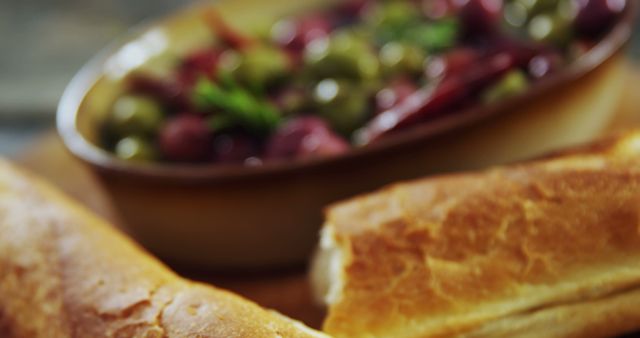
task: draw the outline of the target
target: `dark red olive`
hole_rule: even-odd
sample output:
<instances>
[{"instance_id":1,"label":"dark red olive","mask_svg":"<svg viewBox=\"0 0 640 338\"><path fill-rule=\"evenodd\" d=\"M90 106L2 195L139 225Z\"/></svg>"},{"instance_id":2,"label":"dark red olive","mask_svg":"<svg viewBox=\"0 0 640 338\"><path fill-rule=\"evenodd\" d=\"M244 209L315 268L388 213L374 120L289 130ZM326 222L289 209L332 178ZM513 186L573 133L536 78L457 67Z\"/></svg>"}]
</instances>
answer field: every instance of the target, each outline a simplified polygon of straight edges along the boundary
<instances>
[{"instance_id":1,"label":"dark red olive","mask_svg":"<svg viewBox=\"0 0 640 338\"><path fill-rule=\"evenodd\" d=\"M316 155L326 155L337 154L348 150L349 146L344 140L332 132L325 121L317 117L304 117L294 118L286 123L272 136L267 145L265 156L267 160L279 160L313 156Z\"/></svg>"},{"instance_id":2,"label":"dark red olive","mask_svg":"<svg viewBox=\"0 0 640 338\"><path fill-rule=\"evenodd\" d=\"M403 77L392 82L386 87L379 91L376 95L376 111L381 112L390 109L398 104L401 104L407 98L418 90L417 84L410 80Z\"/></svg>"},{"instance_id":3,"label":"dark red olive","mask_svg":"<svg viewBox=\"0 0 640 338\"><path fill-rule=\"evenodd\" d=\"M207 160L211 157L211 146L212 140L211 133L207 126L205 119L200 116L191 114L182 114L170 118L161 129L159 136L159 144L162 155L168 160L182 162L199 162Z\"/></svg>"},{"instance_id":4,"label":"dark red olive","mask_svg":"<svg viewBox=\"0 0 640 338\"><path fill-rule=\"evenodd\" d=\"M188 111L192 109L187 88L183 83L177 82L173 82L137 73L131 75L128 79L128 87L133 94L138 94L151 97L162 103L163 105L171 110Z\"/></svg>"},{"instance_id":5,"label":"dark red olive","mask_svg":"<svg viewBox=\"0 0 640 338\"><path fill-rule=\"evenodd\" d=\"M489 34L498 31L502 19L503 5L503 0L453 0L453 4L457 8L462 25L463 25L466 36L473 36Z\"/></svg>"},{"instance_id":6,"label":"dark red olive","mask_svg":"<svg viewBox=\"0 0 640 338\"><path fill-rule=\"evenodd\" d=\"M349 150L349 144L341 137L331 132L316 132L308 135L303 138L301 146L298 151L297 158L305 158L336 155L344 153Z\"/></svg>"},{"instance_id":7,"label":"dark red olive","mask_svg":"<svg viewBox=\"0 0 640 338\"><path fill-rule=\"evenodd\" d=\"M177 75L180 81L188 85L193 85L201 76L212 78L216 75L218 63L222 52L216 49L205 49L193 53L187 56L182 62Z\"/></svg>"},{"instance_id":8,"label":"dark red olive","mask_svg":"<svg viewBox=\"0 0 640 338\"><path fill-rule=\"evenodd\" d=\"M265 155L267 159L280 159L293 158L297 153L303 138L316 130L324 130L329 129L327 125L322 119L315 117L301 117L299 118L295 118L282 125L273 136L272 136L267 145Z\"/></svg>"},{"instance_id":9,"label":"dark red olive","mask_svg":"<svg viewBox=\"0 0 640 338\"><path fill-rule=\"evenodd\" d=\"M627 0L574 0L577 5L578 9L577 15L574 22L574 27L578 35L593 38L607 31L613 25L620 15L625 9L627 5Z\"/></svg>"},{"instance_id":10,"label":"dark red olive","mask_svg":"<svg viewBox=\"0 0 640 338\"><path fill-rule=\"evenodd\" d=\"M256 156L257 152L255 142L250 138L243 135L231 135L226 134L215 137L213 142L214 154L216 161L220 163L231 164L243 164L248 158Z\"/></svg>"},{"instance_id":11,"label":"dark red olive","mask_svg":"<svg viewBox=\"0 0 640 338\"><path fill-rule=\"evenodd\" d=\"M330 20L325 15L311 15L295 20L284 19L278 22L272 27L272 38L277 44L286 49L298 52L302 51L308 43L314 40L328 36L332 28Z\"/></svg>"}]
</instances>

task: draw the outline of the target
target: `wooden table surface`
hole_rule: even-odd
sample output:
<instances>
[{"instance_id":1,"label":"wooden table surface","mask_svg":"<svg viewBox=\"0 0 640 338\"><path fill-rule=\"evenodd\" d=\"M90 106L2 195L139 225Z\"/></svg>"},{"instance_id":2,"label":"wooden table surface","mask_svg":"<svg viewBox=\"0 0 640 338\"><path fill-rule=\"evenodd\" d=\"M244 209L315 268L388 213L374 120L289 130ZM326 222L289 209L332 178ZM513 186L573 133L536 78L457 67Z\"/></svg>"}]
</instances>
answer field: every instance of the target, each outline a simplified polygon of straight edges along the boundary
<instances>
[{"instance_id":1,"label":"wooden table surface","mask_svg":"<svg viewBox=\"0 0 640 338\"><path fill-rule=\"evenodd\" d=\"M211 273L200 271L189 271L173 266L180 273L190 278L212 283L220 287L234 291L262 305L303 321L313 327L319 327L324 315L322 310L313 305L306 275L306 266L288 270L246 274ZM51 131L38 139L17 158L18 162L49 180L73 197L107 219L112 219L112 213L106 199L89 171L67 153L55 132ZM610 127L613 132L640 126L640 95L636 91L635 85L640 82L640 67L628 63L627 82L616 120Z\"/></svg>"}]
</instances>

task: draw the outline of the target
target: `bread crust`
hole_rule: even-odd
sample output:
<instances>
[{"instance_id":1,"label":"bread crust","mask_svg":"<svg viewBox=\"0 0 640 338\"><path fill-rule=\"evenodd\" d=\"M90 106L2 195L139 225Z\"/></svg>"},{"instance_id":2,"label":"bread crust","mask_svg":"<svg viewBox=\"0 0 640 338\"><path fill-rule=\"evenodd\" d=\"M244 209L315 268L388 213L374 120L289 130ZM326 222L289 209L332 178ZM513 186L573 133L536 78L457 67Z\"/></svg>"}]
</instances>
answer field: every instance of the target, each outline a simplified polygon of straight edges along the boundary
<instances>
[{"instance_id":1,"label":"bread crust","mask_svg":"<svg viewBox=\"0 0 640 338\"><path fill-rule=\"evenodd\" d=\"M324 325L325 331L338 337L507 337L607 337L640 328L640 304L637 300L640 286L640 131L611 138L581 149L565 152L557 157L492 169L477 173L449 175L393 185L378 192L338 204L328 210L324 234L330 234L343 259L341 268L342 284L341 292L329 306L329 313Z\"/></svg>"},{"instance_id":2,"label":"bread crust","mask_svg":"<svg viewBox=\"0 0 640 338\"><path fill-rule=\"evenodd\" d=\"M0 160L0 338L134 337L154 338L211 337L321 337L325 336L294 321L223 290L181 279L127 238L117 232L110 226L36 178L26 174L7 162Z\"/></svg>"}]
</instances>

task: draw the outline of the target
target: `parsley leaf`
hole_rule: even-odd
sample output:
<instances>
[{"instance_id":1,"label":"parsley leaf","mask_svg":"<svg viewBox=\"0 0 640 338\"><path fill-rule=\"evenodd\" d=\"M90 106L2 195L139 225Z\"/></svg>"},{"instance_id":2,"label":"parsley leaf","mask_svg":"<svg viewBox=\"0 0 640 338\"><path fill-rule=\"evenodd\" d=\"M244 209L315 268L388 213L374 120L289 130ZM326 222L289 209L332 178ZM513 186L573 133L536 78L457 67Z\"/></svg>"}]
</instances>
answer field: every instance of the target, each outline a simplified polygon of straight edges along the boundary
<instances>
[{"instance_id":1,"label":"parsley leaf","mask_svg":"<svg viewBox=\"0 0 640 338\"><path fill-rule=\"evenodd\" d=\"M417 20L396 25L382 25L377 28L377 39L383 44L392 41L402 41L419 47L427 51L436 53L454 47L458 39L460 32L460 26L458 21L453 18L444 18L433 21L423 21Z\"/></svg>"},{"instance_id":2,"label":"parsley leaf","mask_svg":"<svg viewBox=\"0 0 640 338\"><path fill-rule=\"evenodd\" d=\"M269 133L277 127L281 121L281 115L276 108L266 100L255 96L249 91L238 85L234 80L229 77L223 77L219 84L207 79L202 79L196 84L193 94L193 100L198 107L205 109L215 109L219 112L210 119L210 127L216 130L226 129L235 126L244 128L251 132L262 135Z\"/></svg>"}]
</instances>

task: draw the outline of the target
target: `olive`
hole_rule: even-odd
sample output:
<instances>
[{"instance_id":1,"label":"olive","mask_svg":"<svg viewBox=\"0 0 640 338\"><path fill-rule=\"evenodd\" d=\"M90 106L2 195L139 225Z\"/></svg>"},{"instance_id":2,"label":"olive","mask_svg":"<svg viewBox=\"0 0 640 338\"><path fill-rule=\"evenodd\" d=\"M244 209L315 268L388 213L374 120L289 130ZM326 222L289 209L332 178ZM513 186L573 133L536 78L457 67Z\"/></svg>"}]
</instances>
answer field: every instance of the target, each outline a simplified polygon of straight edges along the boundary
<instances>
[{"instance_id":1,"label":"olive","mask_svg":"<svg viewBox=\"0 0 640 338\"><path fill-rule=\"evenodd\" d=\"M503 0L458 0L454 2L458 5L458 11L461 22L467 35L474 36L482 34L491 34L498 30L503 12Z\"/></svg>"},{"instance_id":2,"label":"olive","mask_svg":"<svg viewBox=\"0 0 640 338\"><path fill-rule=\"evenodd\" d=\"M317 132L309 134L302 140L301 145L297 153L297 158L306 158L324 156L336 155L347 152L350 146L347 141L329 130L325 132Z\"/></svg>"},{"instance_id":3,"label":"olive","mask_svg":"<svg viewBox=\"0 0 640 338\"><path fill-rule=\"evenodd\" d=\"M529 20L530 16L530 12L525 5L522 4L522 1L516 1L505 4L504 11L504 18L507 25L514 28L519 29L525 27Z\"/></svg>"},{"instance_id":4,"label":"olive","mask_svg":"<svg viewBox=\"0 0 640 338\"><path fill-rule=\"evenodd\" d=\"M153 161L157 156L155 149L150 142L140 137L134 136L130 136L122 139L115 145L115 152L116 156L124 160L137 161Z\"/></svg>"},{"instance_id":5,"label":"olive","mask_svg":"<svg viewBox=\"0 0 640 338\"><path fill-rule=\"evenodd\" d=\"M335 34L328 39L322 39L316 40L307 46L305 50L304 61L308 71L314 76L319 78L330 77L348 78L350 79L368 81L375 79L379 74L379 61L372 48L365 40L360 38L352 32L348 31L342 31Z\"/></svg>"},{"instance_id":6,"label":"olive","mask_svg":"<svg viewBox=\"0 0 640 338\"><path fill-rule=\"evenodd\" d=\"M268 141L266 146L265 157L268 160L275 160L288 159L321 155L330 155L345 152L349 147L348 143L332 131L324 120L318 117L310 116L304 116L291 119L282 125Z\"/></svg>"},{"instance_id":7,"label":"olive","mask_svg":"<svg viewBox=\"0 0 640 338\"><path fill-rule=\"evenodd\" d=\"M169 119L162 128L159 135L159 144L162 155L168 160L184 162L196 162L209 159L211 154L211 134L204 118L196 115L186 114L181 114Z\"/></svg>"},{"instance_id":8,"label":"olive","mask_svg":"<svg viewBox=\"0 0 640 338\"><path fill-rule=\"evenodd\" d=\"M384 71L388 74L396 74L401 73L418 74L423 70L423 66L426 56L424 52L421 49L414 46L397 42L389 42L380 49L379 58Z\"/></svg>"},{"instance_id":9,"label":"olive","mask_svg":"<svg viewBox=\"0 0 640 338\"><path fill-rule=\"evenodd\" d=\"M318 117L310 116L299 117L294 118L281 125L275 133L271 136L266 145L265 156L267 160L273 160L293 158L296 156L303 140L309 134L319 132L326 132L329 128L325 121Z\"/></svg>"},{"instance_id":10,"label":"olive","mask_svg":"<svg viewBox=\"0 0 640 338\"><path fill-rule=\"evenodd\" d=\"M328 36L331 30L331 24L328 18L322 15L311 15L297 20L285 19L276 22L271 29L271 39L277 44L286 49L294 51L302 51L306 45L314 40Z\"/></svg>"},{"instance_id":11,"label":"olive","mask_svg":"<svg viewBox=\"0 0 640 338\"><path fill-rule=\"evenodd\" d=\"M368 23L374 26L378 26L397 27L420 18L420 9L418 8L408 1L390 1L381 3L371 6L369 6L364 14L364 20Z\"/></svg>"},{"instance_id":12,"label":"olive","mask_svg":"<svg viewBox=\"0 0 640 338\"><path fill-rule=\"evenodd\" d=\"M572 34L571 25L571 21L565 16L556 14L554 15L540 14L531 19L528 26L529 35L535 40L543 42L550 43L562 46L566 44L571 38Z\"/></svg>"},{"instance_id":13,"label":"olive","mask_svg":"<svg viewBox=\"0 0 640 338\"><path fill-rule=\"evenodd\" d=\"M360 24L350 26L348 31L352 38L361 42L362 46L367 46L367 43L371 42L376 40L376 32L365 25Z\"/></svg>"},{"instance_id":14,"label":"olive","mask_svg":"<svg viewBox=\"0 0 640 338\"><path fill-rule=\"evenodd\" d=\"M363 123L366 118L368 109L369 99L364 90L353 84L344 80L326 79L318 83L314 89L313 95L313 99L319 114L328 121L331 126L340 133L349 134Z\"/></svg>"},{"instance_id":15,"label":"olive","mask_svg":"<svg viewBox=\"0 0 640 338\"><path fill-rule=\"evenodd\" d=\"M213 148L216 161L220 163L233 164L240 164L246 161L247 159L256 155L256 148L253 140L246 136L242 135L237 135L223 134L216 137L213 141Z\"/></svg>"},{"instance_id":16,"label":"olive","mask_svg":"<svg viewBox=\"0 0 640 338\"><path fill-rule=\"evenodd\" d=\"M506 24L517 29L525 28L531 19L536 16L542 14L551 15L557 12L566 10L570 0L514 0L504 4L504 16Z\"/></svg>"},{"instance_id":17,"label":"olive","mask_svg":"<svg viewBox=\"0 0 640 338\"><path fill-rule=\"evenodd\" d=\"M110 112L107 122L111 131L115 134L121 136L125 136L137 134L151 134L156 132L162 121L163 113L161 105L156 101L147 97L132 95L125 95L116 100Z\"/></svg>"},{"instance_id":18,"label":"olive","mask_svg":"<svg viewBox=\"0 0 640 338\"><path fill-rule=\"evenodd\" d=\"M494 84L487 89L483 94L483 98L484 102L491 103L516 95L525 91L528 86L528 80L525 74L520 70L512 70L506 74Z\"/></svg>"},{"instance_id":19,"label":"olive","mask_svg":"<svg viewBox=\"0 0 640 338\"><path fill-rule=\"evenodd\" d=\"M151 98L160 103L169 110L176 111L187 111L193 109L189 93L189 84L181 81L172 81L141 73L132 73L127 79L127 86L131 93Z\"/></svg>"},{"instance_id":20,"label":"olive","mask_svg":"<svg viewBox=\"0 0 640 338\"><path fill-rule=\"evenodd\" d=\"M291 61L285 52L279 48L263 45L256 46L242 52L238 52L229 50L221 55L221 71L230 73L237 80L241 83L252 88L261 90L274 83L285 78L289 74L292 65Z\"/></svg>"},{"instance_id":21,"label":"olive","mask_svg":"<svg viewBox=\"0 0 640 338\"><path fill-rule=\"evenodd\" d=\"M627 6L627 0L573 0L577 3L578 11L575 19L574 26L579 35L593 38L607 31L614 23Z\"/></svg>"},{"instance_id":22,"label":"olive","mask_svg":"<svg viewBox=\"0 0 640 338\"><path fill-rule=\"evenodd\" d=\"M512 3L518 4L524 7L527 11L528 16L532 17L539 14L551 12L555 11L557 7L560 0L516 0Z\"/></svg>"}]
</instances>

